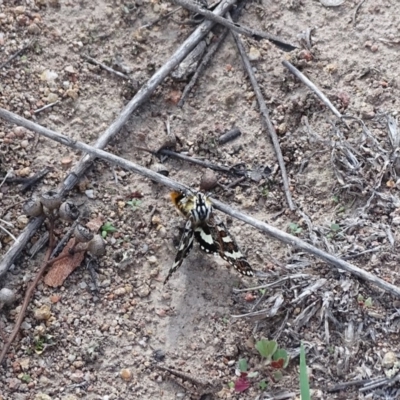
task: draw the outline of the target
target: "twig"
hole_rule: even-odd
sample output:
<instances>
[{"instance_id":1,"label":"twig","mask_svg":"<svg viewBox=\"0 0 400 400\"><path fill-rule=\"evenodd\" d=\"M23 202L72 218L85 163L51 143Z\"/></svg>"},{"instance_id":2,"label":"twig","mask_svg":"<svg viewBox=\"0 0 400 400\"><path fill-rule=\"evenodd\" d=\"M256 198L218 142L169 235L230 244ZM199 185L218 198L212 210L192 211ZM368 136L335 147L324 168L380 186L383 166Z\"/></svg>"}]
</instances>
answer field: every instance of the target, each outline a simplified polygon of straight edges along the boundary
<instances>
[{"instance_id":1,"label":"twig","mask_svg":"<svg viewBox=\"0 0 400 400\"><path fill-rule=\"evenodd\" d=\"M234 39L239 52L242 58L243 63L252 85L258 101L261 114L264 124L272 141L280 169L283 183L284 191L290 210L295 210L296 208L291 196L285 164L281 150L278 137L274 127L269 117L269 112L260 88L245 50L242 42L238 35L232 31L232 35Z\"/></svg>"},{"instance_id":2,"label":"twig","mask_svg":"<svg viewBox=\"0 0 400 400\"><path fill-rule=\"evenodd\" d=\"M340 119L342 119L342 115L330 101L322 92L320 89L295 67L288 61L284 60L286 61L282 61L282 64L294 75L315 93L320 99L333 113L336 116Z\"/></svg>"},{"instance_id":3,"label":"twig","mask_svg":"<svg viewBox=\"0 0 400 400\"><path fill-rule=\"evenodd\" d=\"M0 218L3 218L9 210L18 205L25 202L27 200L23 199L25 200L21 200L17 202L12 202L14 203L9 206L5 208L0 216Z\"/></svg>"},{"instance_id":4,"label":"twig","mask_svg":"<svg viewBox=\"0 0 400 400\"><path fill-rule=\"evenodd\" d=\"M221 135L218 139L218 143L219 145L223 145L235 139L240 136L241 136L241 132L239 128L234 128L230 130Z\"/></svg>"},{"instance_id":5,"label":"twig","mask_svg":"<svg viewBox=\"0 0 400 400\"><path fill-rule=\"evenodd\" d=\"M145 102L169 74L191 51L208 33L214 25L214 22L208 21L204 21L180 47L176 51L169 59L142 87L124 108L118 117L98 139L93 147L100 149L104 148L108 143L119 131L128 120L131 114ZM18 239L10 248L4 256L0 264L0 277L4 274L13 263L33 235L43 222L45 217L38 217L29 222L23 232L19 235ZM59 194L63 196L71 190L75 186L86 171L92 164L95 158L89 155L84 155L79 162L63 181ZM223 15L234 4L236 0L223 0L214 11L217 15Z\"/></svg>"},{"instance_id":6,"label":"twig","mask_svg":"<svg viewBox=\"0 0 400 400\"><path fill-rule=\"evenodd\" d=\"M341 391L346 389L351 386L362 386L367 383L371 382L371 379L365 379L363 380L355 380L347 382L342 382L335 385L327 388L327 392L330 393Z\"/></svg>"},{"instance_id":7,"label":"twig","mask_svg":"<svg viewBox=\"0 0 400 400\"><path fill-rule=\"evenodd\" d=\"M269 284L260 285L260 286L238 289L234 288L232 292L237 293L251 291L269 288L269 287L273 287L280 284L285 281L291 279L306 278L310 276L309 274L303 274L299 273L299 274L290 275L282 278Z\"/></svg>"},{"instance_id":8,"label":"twig","mask_svg":"<svg viewBox=\"0 0 400 400\"><path fill-rule=\"evenodd\" d=\"M14 235L1 225L0 224L0 229L7 233L15 242L17 239ZM2 219L0 222L3 222Z\"/></svg>"},{"instance_id":9,"label":"twig","mask_svg":"<svg viewBox=\"0 0 400 400\"><path fill-rule=\"evenodd\" d=\"M165 19L170 16L182 9L182 7L178 7L173 10L165 14L154 20L153 21L141 26L139 29L149 28L153 26L162 20Z\"/></svg>"},{"instance_id":10,"label":"twig","mask_svg":"<svg viewBox=\"0 0 400 400\"><path fill-rule=\"evenodd\" d=\"M58 100L54 102L46 105L40 108L33 111L34 114L37 114L41 112L58 104L59 102L60 104L60 100Z\"/></svg>"},{"instance_id":11,"label":"twig","mask_svg":"<svg viewBox=\"0 0 400 400\"><path fill-rule=\"evenodd\" d=\"M337 257L315 247L305 242L300 239L239 211L215 199L209 198L215 208L256 228L274 238L285 243L305 251L340 269L348 272L368 282L372 283L386 291L400 297L400 288L383 280L376 276ZM182 191L186 193L190 192L189 188L171 179L139 165L81 142L77 141L34 123L8 111L0 108L0 117L8 121L24 127L38 133L66 146L89 153L94 157L100 158L118 165L123 168L139 174L164 185L174 190ZM6 272L3 262L0 266L0 276ZM34 222L40 218L35 218Z\"/></svg>"},{"instance_id":12,"label":"twig","mask_svg":"<svg viewBox=\"0 0 400 400\"><path fill-rule=\"evenodd\" d=\"M21 325L25 316L25 313L28 306L34 290L48 265L50 264L49 259L54 241L53 226L53 222L50 222L50 230L49 228L50 241L48 249L46 254L44 263L37 273L35 278L31 284L28 288L26 292L25 297L16 321L12 332L6 343L4 345L0 354L0 366L8 350L18 333ZM54 262L55 260L51 261Z\"/></svg>"},{"instance_id":13,"label":"twig","mask_svg":"<svg viewBox=\"0 0 400 400\"><path fill-rule=\"evenodd\" d=\"M19 50L10 57L10 58L0 65L0 69L2 69L3 68L15 58L19 55L26 51L35 41L35 39L32 39L28 44Z\"/></svg>"},{"instance_id":14,"label":"twig","mask_svg":"<svg viewBox=\"0 0 400 400\"><path fill-rule=\"evenodd\" d=\"M189 0L172 0L177 4L195 13L202 15L209 20L224 26L228 28L232 31L251 37L257 40L263 39L267 39L280 48L285 51L291 51L297 48L297 47L285 41L279 37L265 32L259 31L254 30L250 28L230 21L220 16L218 16L204 8L201 8Z\"/></svg>"},{"instance_id":15,"label":"twig","mask_svg":"<svg viewBox=\"0 0 400 400\"><path fill-rule=\"evenodd\" d=\"M0 189L1 187L7 179L9 174L11 174L10 170L8 171L7 172L5 176L1 182L0 185Z\"/></svg>"},{"instance_id":16,"label":"twig","mask_svg":"<svg viewBox=\"0 0 400 400\"><path fill-rule=\"evenodd\" d=\"M356 20L357 14L362 4L363 4L365 0L361 0L356 7L355 12L354 10L353 21L353 26L357 25L356 24Z\"/></svg>"},{"instance_id":17,"label":"twig","mask_svg":"<svg viewBox=\"0 0 400 400\"><path fill-rule=\"evenodd\" d=\"M85 54L81 54L81 57L85 59L91 63L99 66L103 69L124 79L130 80L131 78L127 75L113 69L89 56Z\"/></svg>"},{"instance_id":18,"label":"twig","mask_svg":"<svg viewBox=\"0 0 400 400\"><path fill-rule=\"evenodd\" d=\"M191 91L193 87L196 83L200 75L205 69L211 59L217 51L222 43L225 39L229 32L229 28L225 28L216 41L209 46L208 47L204 56L203 57L190 81L186 86L178 103L178 107L183 107L185 101L187 96ZM233 21L236 21L245 5L247 2L247 0L242 0L233 12L232 17Z\"/></svg>"}]
</instances>

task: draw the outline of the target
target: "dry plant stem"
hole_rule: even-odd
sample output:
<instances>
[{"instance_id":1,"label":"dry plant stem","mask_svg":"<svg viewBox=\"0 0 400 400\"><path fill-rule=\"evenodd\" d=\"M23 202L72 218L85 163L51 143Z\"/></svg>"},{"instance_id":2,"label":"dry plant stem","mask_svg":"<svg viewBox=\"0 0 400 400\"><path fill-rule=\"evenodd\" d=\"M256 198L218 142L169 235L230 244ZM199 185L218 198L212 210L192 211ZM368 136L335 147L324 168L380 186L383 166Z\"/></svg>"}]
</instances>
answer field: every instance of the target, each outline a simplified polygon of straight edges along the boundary
<instances>
[{"instance_id":1,"label":"dry plant stem","mask_svg":"<svg viewBox=\"0 0 400 400\"><path fill-rule=\"evenodd\" d=\"M286 61L282 61L282 64L294 75L318 96L319 98L333 113L336 116L340 119L342 119L342 115L330 101L322 92L320 89L295 67L289 62L285 60Z\"/></svg>"},{"instance_id":2,"label":"dry plant stem","mask_svg":"<svg viewBox=\"0 0 400 400\"><path fill-rule=\"evenodd\" d=\"M220 16L218 16L204 8L199 7L189 0L172 0L177 4L195 13L202 15L209 20L224 26L228 28L232 31L251 37L257 40L264 39L270 40L273 43L282 49L286 51L291 51L298 48L279 37L265 32L259 31L254 30L250 28L233 22L226 19Z\"/></svg>"},{"instance_id":3,"label":"dry plant stem","mask_svg":"<svg viewBox=\"0 0 400 400\"><path fill-rule=\"evenodd\" d=\"M43 111L56 105L60 103L60 100L58 100L54 102L46 105L38 109L33 112L35 114L37 114Z\"/></svg>"},{"instance_id":4,"label":"dry plant stem","mask_svg":"<svg viewBox=\"0 0 400 400\"><path fill-rule=\"evenodd\" d=\"M245 50L242 42L238 35L232 31L232 35L234 39L239 52L242 58L243 63L252 85L258 101L263 122L267 130L273 144L275 152L277 158L281 173L285 195L290 210L295 210L296 208L291 196L287 174L285 165L279 142L279 140L274 127L269 117L269 112L260 88Z\"/></svg>"},{"instance_id":5,"label":"dry plant stem","mask_svg":"<svg viewBox=\"0 0 400 400\"><path fill-rule=\"evenodd\" d=\"M215 208L256 228L274 238L289 245L294 246L307 252L340 269L348 272L358 277L379 287L388 292L400 297L400 288L343 260L315 247L305 242L298 238L269 225L264 222L247 215L215 199L210 198ZM100 158L115 164L127 170L137 173L172 189L187 193L191 189L169 178L124 159L81 142L76 141L58 133L50 130L3 109L0 108L0 117L8 121L24 127L66 146L89 153L94 157ZM3 269L5 273L4 262L0 264L0 276Z\"/></svg>"},{"instance_id":6,"label":"dry plant stem","mask_svg":"<svg viewBox=\"0 0 400 400\"><path fill-rule=\"evenodd\" d=\"M162 20L172 15L178 11L182 9L182 7L178 7L173 10L164 15L163 15L151 22L140 27L140 29L149 28L153 26Z\"/></svg>"},{"instance_id":7,"label":"dry plant stem","mask_svg":"<svg viewBox=\"0 0 400 400\"><path fill-rule=\"evenodd\" d=\"M113 69L102 63L85 54L81 54L81 57L85 59L89 62L96 65L100 66L103 69L115 75L124 79L129 80L130 78L129 76Z\"/></svg>"},{"instance_id":8,"label":"dry plant stem","mask_svg":"<svg viewBox=\"0 0 400 400\"><path fill-rule=\"evenodd\" d=\"M34 43L35 39L32 39L28 44L21 49L19 50L10 57L10 58L0 65L0 69L4 68L7 64L8 64L15 58L21 54L29 48Z\"/></svg>"},{"instance_id":9,"label":"dry plant stem","mask_svg":"<svg viewBox=\"0 0 400 400\"><path fill-rule=\"evenodd\" d=\"M131 114L145 102L169 74L191 51L210 30L214 26L214 22L208 21L204 21L176 51L169 59L142 87L125 107L121 112L119 116L97 140L94 147L100 149L104 148L108 143L119 131L128 120ZM13 245L7 252L0 263L0 277L4 274L13 263L27 243L43 222L44 218L39 217L29 223ZM64 180L59 193L62 197L71 190L79 181L79 180L94 161L95 157L88 155L84 155L79 162ZM219 15L223 15L234 4L236 0L223 0L213 12Z\"/></svg>"},{"instance_id":10,"label":"dry plant stem","mask_svg":"<svg viewBox=\"0 0 400 400\"><path fill-rule=\"evenodd\" d=\"M356 24L356 20L357 14L362 4L363 4L365 0L361 0L356 7L355 12L354 10L353 21L353 26L357 25Z\"/></svg>"},{"instance_id":11,"label":"dry plant stem","mask_svg":"<svg viewBox=\"0 0 400 400\"><path fill-rule=\"evenodd\" d=\"M54 242L53 226L53 222L50 222L50 226L49 231L50 241L48 249L46 253L44 262L42 266L37 273L35 278L27 289L24 300L13 330L3 348L0 354L0 365L2 364L5 356L8 350L12 343L15 339L19 331L24 318L26 310L28 306L34 290L36 287L45 270L49 263L48 263Z\"/></svg>"}]
</instances>

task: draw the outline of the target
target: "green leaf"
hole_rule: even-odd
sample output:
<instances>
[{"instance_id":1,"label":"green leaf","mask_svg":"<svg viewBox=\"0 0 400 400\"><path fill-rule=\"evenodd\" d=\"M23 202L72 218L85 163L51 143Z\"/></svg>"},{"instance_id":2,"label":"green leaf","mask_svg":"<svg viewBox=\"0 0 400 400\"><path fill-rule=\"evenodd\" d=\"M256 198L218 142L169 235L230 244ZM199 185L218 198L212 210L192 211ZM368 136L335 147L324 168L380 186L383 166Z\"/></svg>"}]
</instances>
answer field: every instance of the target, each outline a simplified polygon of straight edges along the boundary
<instances>
[{"instance_id":1,"label":"green leaf","mask_svg":"<svg viewBox=\"0 0 400 400\"><path fill-rule=\"evenodd\" d=\"M243 358L241 359L239 359L238 366L238 367L241 373L242 372L246 372L248 367L247 362L247 360Z\"/></svg>"},{"instance_id":2,"label":"green leaf","mask_svg":"<svg viewBox=\"0 0 400 400\"><path fill-rule=\"evenodd\" d=\"M373 298L369 297L365 300L364 305L366 307L372 307L373 304L372 299Z\"/></svg>"},{"instance_id":3,"label":"green leaf","mask_svg":"<svg viewBox=\"0 0 400 400\"><path fill-rule=\"evenodd\" d=\"M284 349L279 348L273 355L273 360L277 360L282 359L284 360L284 363L283 368L286 368L289 362L289 357L287 351Z\"/></svg>"},{"instance_id":4,"label":"green leaf","mask_svg":"<svg viewBox=\"0 0 400 400\"><path fill-rule=\"evenodd\" d=\"M305 352L303 343L301 343L300 354L300 386L301 400L311 400L308 376L307 368L306 363Z\"/></svg>"},{"instance_id":5,"label":"green leaf","mask_svg":"<svg viewBox=\"0 0 400 400\"><path fill-rule=\"evenodd\" d=\"M261 390L265 390L268 386L267 382L264 380L266 379L262 380L259 382L259 386Z\"/></svg>"},{"instance_id":6,"label":"green leaf","mask_svg":"<svg viewBox=\"0 0 400 400\"><path fill-rule=\"evenodd\" d=\"M269 341L264 338L257 342L256 341L255 347L258 351L262 357L270 359L277 349L278 345L276 341Z\"/></svg>"},{"instance_id":7,"label":"green leaf","mask_svg":"<svg viewBox=\"0 0 400 400\"><path fill-rule=\"evenodd\" d=\"M247 376L249 378L256 378L259 374L259 372L257 371L251 371L253 372L249 372Z\"/></svg>"},{"instance_id":8,"label":"green leaf","mask_svg":"<svg viewBox=\"0 0 400 400\"><path fill-rule=\"evenodd\" d=\"M29 383L31 380L31 379L30 375L26 374L23 374L22 378L21 376L21 381L25 383Z\"/></svg>"},{"instance_id":9,"label":"green leaf","mask_svg":"<svg viewBox=\"0 0 400 400\"><path fill-rule=\"evenodd\" d=\"M276 382L281 380L283 376L282 372L279 370L275 370L273 374L273 377Z\"/></svg>"},{"instance_id":10,"label":"green leaf","mask_svg":"<svg viewBox=\"0 0 400 400\"><path fill-rule=\"evenodd\" d=\"M233 389L235 385L234 382L233 383L232 381L228 383L228 387L231 389Z\"/></svg>"},{"instance_id":11,"label":"green leaf","mask_svg":"<svg viewBox=\"0 0 400 400\"><path fill-rule=\"evenodd\" d=\"M364 298L362 294L359 294L357 297L357 302L360 303L364 303Z\"/></svg>"},{"instance_id":12,"label":"green leaf","mask_svg":"<svg viewBox=\"0 0 400 400\"><path fill-rule=\"evenodd\" d=\"M340 229L341 229L339 225L335 223L333 223L330 228L332 231L336 233L340 231Z\"/></svg>"}]
</instances>

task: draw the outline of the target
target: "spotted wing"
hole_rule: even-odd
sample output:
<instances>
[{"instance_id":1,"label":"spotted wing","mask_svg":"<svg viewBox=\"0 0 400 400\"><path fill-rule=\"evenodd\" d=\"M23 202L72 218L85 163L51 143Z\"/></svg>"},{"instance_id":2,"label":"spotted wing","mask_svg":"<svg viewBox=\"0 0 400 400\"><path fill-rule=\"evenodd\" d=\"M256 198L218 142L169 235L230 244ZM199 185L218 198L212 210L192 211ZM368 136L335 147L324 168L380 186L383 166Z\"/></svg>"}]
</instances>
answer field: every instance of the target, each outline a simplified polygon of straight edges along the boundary
<instances>
[{"instance_id":1,"label":"spotted wing","mask_svg":"<svg viewBox=\"0 0 400 400\"><path fill-rule=\"evenodd\" d=\"M167 276L164 281L164 285L168 281L171 276L182 264L184 260L190 251L193 245L194 235L194 231L192 227L192 222L190 218L185 225L184 231L181 238L178 249L178 253L176 255L175 260L172 266L169 271Z\"/></svg>"},{"instance_id":2,"label":"spotted wing","mask_svg":"<svg viewBox=\"0 0 400 400\"><path fill-rule=\"evenodd\" d=\"M195 228L194 233L196 239L199 244L201 249L206 252L212 254L219 254L219 243L216 237L215 233L215 228L212 223L205 223L200 225Z\"/></svg>"},{"instance_id":3,"label":"spotted wing","mask_svg":"<svg viewBox=\"0 0 400 400\"><path fill-rule=\"evenodd\" d=\"M216 235L219 245L219 254L223 259L231 264L237 271L243 275L248 276L254 276L253 270L245 257L240 250L239 247L234 239L230 234L228 230L222 221L215 221L215 227Z\"/></svg>"}]
</instances>

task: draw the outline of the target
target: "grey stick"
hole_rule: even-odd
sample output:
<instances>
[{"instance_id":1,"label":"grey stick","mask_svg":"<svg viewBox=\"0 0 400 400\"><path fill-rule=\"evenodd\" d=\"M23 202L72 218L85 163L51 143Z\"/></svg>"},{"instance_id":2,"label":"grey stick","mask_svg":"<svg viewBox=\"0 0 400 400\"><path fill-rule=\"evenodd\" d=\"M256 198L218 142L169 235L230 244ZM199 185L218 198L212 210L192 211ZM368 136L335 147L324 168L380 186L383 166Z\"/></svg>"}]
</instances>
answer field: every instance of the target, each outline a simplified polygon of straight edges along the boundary
<instances>
[{"instance_id":1,"label":"grey stick","mask_svg":"<svg viewBox=\"0 0 400 400\"><path fill-rule=\"evenodd\" d=\"M400 288L397 287L370 273L320 249L298 238L276 228L264 222L243 213L215 199L210 198L215 208L256 228L274 238L285 243L299 248L342 270L346 271L368 282L372 283L386 291L400 297ZM183 185L153 171L114 155L88 145L84 143L73 140L65 136L34 123L8 111L0 108L0 117L8 121L24 127L66 146L86 152L92 155L118 165L125 169L139 174L164 185L174 190L188 192L190 189ZM3 260L0 264L0 277L5 273L7 269Z\"/></svg>"}]
</instances>

